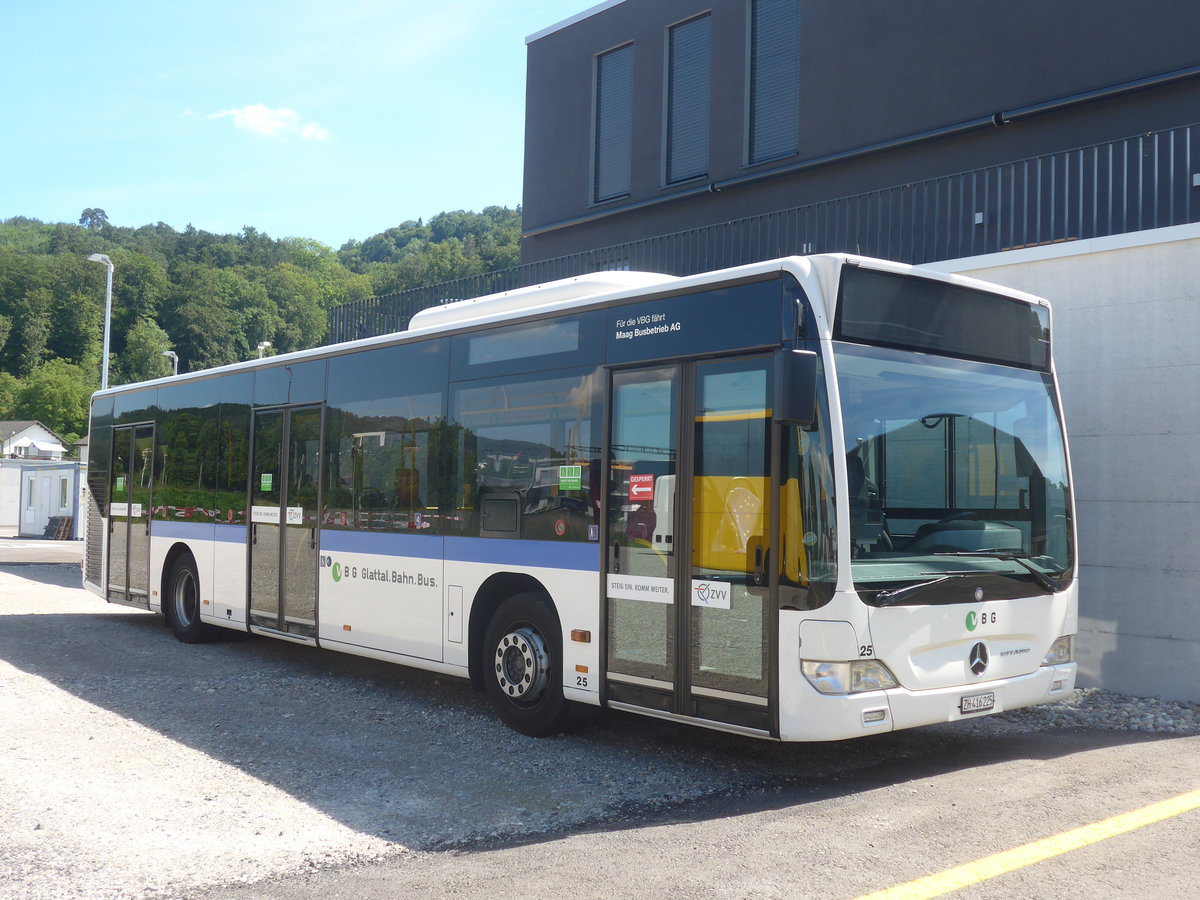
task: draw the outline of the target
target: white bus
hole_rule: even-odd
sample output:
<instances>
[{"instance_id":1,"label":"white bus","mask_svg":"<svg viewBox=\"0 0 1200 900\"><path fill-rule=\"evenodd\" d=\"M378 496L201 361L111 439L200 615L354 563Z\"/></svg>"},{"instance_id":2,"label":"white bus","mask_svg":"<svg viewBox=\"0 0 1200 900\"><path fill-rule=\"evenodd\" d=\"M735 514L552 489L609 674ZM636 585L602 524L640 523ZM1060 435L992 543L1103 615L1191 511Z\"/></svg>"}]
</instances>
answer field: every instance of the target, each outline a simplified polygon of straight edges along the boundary
<instances>
[{"instance_id":1,"label":"white bus","mask_svg":"<svg viewBox=\"0 0 1200 900\"><path fill-rule=\"evenodd\" d=\"M1042 299L981 282L871 259L819 254L686 277L610 271L443 306L417 314L408 331L102 391L93 398L90 435L92 484L84 583L102 598L159 612L181 642L204 642L233 629L461 676L487 691L502 721L531 736L560 731L579 704L599 705L763 738L833 740L986 714L1051 700L1074 690L1077 598L1074 524L1066 442L1050 350L1050 308Z\"/></svg>"}]
</instances>

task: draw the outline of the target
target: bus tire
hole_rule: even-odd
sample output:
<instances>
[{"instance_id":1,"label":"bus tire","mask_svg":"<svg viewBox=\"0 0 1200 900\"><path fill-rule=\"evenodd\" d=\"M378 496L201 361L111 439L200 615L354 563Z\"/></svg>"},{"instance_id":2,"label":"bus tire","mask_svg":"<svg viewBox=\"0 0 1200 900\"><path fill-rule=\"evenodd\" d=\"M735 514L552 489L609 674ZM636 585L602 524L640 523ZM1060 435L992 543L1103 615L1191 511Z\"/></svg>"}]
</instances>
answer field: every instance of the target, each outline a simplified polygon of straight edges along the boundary
<instances>
[{"instance_id":1,"label":"bus tire","mask_svg":"<svg viewBox=\"0 0 1200 900\"><path fill-rule=\"evenodd\" d=\"M199 583L194 560L189 553L183 553L175 561L169 573L164 607L168 625L176 638L183 643L200 643L218 640L221 628L201 621Z\"/></svg>"},{"instance_id":2,"label":"bus tire","mask_svg":"<svg viewBox=\"0 0 1200 900\"><path fill-rule=\"evenodd\" d=\"M501 720L514 730L530 736L539 737L563 731L570 721L571 705L564 697L562 686L562 646L561 629L546 596L532 593L511 596L501 604L488 623L482 648L482 664L486 691Z\"/></svg>"}]
</instances>

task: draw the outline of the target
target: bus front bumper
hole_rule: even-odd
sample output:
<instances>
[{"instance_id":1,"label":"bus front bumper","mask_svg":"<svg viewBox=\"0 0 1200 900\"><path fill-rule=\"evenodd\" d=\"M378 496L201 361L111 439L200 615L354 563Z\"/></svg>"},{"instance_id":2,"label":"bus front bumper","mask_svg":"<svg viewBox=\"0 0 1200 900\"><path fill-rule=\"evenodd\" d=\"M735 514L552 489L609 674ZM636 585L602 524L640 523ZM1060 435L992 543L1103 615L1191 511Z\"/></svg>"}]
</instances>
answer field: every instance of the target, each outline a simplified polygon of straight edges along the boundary
<instances>
[{"instance_id":1,"label":"bus front bumper","mask_svg":"<svg viewBox=\"0 0 1200 900\"><path fill-rule=\"evenodd\" d=\"M973 684L919 691L900 688L846 695L822 695L806 684L797 685L796 697L783 698L780 713L780 735L783 740L812 741L840 740L900 729L978 718L1028 706L1060 700L1070 695L1075 687L1077 664L1073 662L1043 667L1029 674Z\"/></svg>"}]
</instances>

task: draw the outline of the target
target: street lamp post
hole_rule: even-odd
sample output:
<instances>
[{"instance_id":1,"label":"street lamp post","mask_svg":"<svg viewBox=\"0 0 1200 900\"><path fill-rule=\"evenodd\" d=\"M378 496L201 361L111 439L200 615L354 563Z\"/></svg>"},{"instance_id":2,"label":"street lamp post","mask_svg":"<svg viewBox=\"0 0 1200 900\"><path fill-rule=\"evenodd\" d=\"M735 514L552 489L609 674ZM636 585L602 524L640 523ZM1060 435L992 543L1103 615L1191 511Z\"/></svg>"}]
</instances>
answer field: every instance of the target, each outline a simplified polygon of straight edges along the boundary
<instances>
[{"instance_id":1,"label":"street lamp post","mask_svg":"<svg viewBox=\"0 0 1200 900\"><path fill-rule=\"evenodd\" d=\"M264 350L269 348L273 345L268 341L263 341L258 343L257 347L258 353L258 358L263 358Z\"/></svg>"},{"instance_id":2,"label":"street lamp post","mask_svg":"<svg viewBox=\"0 0 1200 900\"><path fill-rule=\"evenodd\" d=\"M106 266L107 272L107 279L105 297L105 319L103 343L101 390L107 389L108 385L109 363L109 354L111 330L112 288L114 266L109 257L104 254L95 253L87 257L88 261L100 263Z\"/></svg>"},{"instance_id":3,"label":"street lamp post","mask_svg":"<svg viewBox=\"0 0 1200 900\"><path fill-rule=\"evenodd\" d=\"M162 351L162 355L169 358L171 360L173 367L173 375L177 375L179 362L178 356L176 352L171 350Z\"/></svg>"}]
</instances>

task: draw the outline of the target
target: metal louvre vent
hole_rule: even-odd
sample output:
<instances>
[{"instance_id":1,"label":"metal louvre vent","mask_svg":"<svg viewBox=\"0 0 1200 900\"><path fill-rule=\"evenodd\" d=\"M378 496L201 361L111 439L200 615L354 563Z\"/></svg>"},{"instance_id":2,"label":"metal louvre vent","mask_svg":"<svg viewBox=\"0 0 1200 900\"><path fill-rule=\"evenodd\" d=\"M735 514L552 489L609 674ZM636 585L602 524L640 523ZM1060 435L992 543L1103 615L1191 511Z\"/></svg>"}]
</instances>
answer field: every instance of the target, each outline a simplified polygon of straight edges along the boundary
<instances>
[{"instance_id":1,"label":"metal louvre vent","mask_svg":"<svg viewBox=\"0 0 1200 900\"><path fill-rule=\"evenodd\" d=\"M671 183L705 175L708 171L710 89L711 15L705 15L674 27L670 30L666 180Z\"/></svg>"},{"instance_id":2,"label":"metal louvre vent","mask_svg":"<svg viewBox=\"0 0 1200 900\"><path fill-rule=\"evenodd\" d=\"M799 115L799 15L798 0L754 0L751 12L751 42L749 162L753 164L795 153L798 149Z\"/></svg>"},{"instance_id":3,"label":"metal louvre vent","mask_svg":"<svg viewBox=\"0 0 1200 900\"><path fill-rule=\"evenodd\" d=\"M85 581L100 586L102 574L104 523L95 491L98 486L89 479L86 492L86 504L87 508L85 538ZM104 490L104 485L100 484L100 489Z\"/></svg>"}]
</instances>

